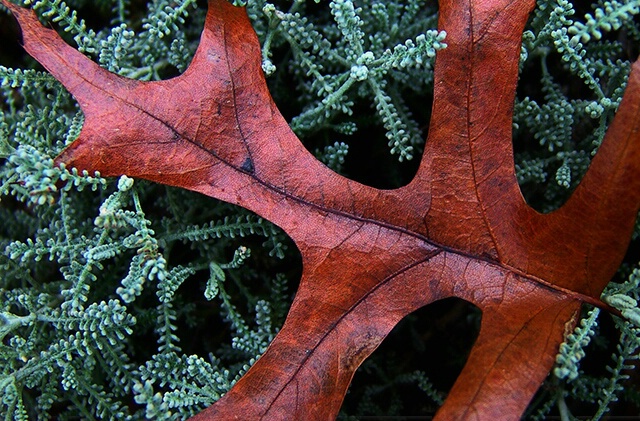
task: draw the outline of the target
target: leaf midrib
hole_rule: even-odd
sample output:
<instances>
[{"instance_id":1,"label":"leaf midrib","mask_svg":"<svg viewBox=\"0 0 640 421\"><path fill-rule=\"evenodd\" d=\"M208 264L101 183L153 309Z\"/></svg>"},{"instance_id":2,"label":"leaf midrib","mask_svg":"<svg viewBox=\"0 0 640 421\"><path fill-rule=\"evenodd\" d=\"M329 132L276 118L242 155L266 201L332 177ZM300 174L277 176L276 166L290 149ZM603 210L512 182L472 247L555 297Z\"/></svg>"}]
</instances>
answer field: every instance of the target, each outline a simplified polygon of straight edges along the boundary
<instances>
[{"instance_id":1,"label":"leaf midrib","mask_svg":"<svg viewBox=\"0 0 640 421\"><path fill-rule=\"evenodd\" d=\"M603 303L595 298L553 284L527 272L494 259L451 247L434 241L422 234L394 224L376 219L369 218L329 207L307 200L259 178L254 171L249 171L237 166L220 156L213 150L182 134L168 123L135 104L130 102L123 98L109 94L165 126L179 138L200 149L233 170L249 177L265 189L305 206L364 224L369 224L418 239L431 247L471 260L481 261L505 271L511 272L521 278L550 289L555 290L566 295L598 307L603 307ZM84 78L89 83L104 91L103 89ZM356 183L352 180L347 179L348 183ZM247 143L247 139L243 138L243 142Z\"/></svg>"}]
</instances>

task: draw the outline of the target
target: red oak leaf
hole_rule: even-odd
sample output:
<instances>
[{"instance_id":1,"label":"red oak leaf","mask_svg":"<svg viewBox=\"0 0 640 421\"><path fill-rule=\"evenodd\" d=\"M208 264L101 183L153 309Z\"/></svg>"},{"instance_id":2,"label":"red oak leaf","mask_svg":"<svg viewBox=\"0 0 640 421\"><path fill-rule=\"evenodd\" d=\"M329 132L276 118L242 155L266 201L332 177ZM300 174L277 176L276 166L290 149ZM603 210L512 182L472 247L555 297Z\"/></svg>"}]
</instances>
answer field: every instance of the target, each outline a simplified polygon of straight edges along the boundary
<instances>
[{"instance_id":1,"label":"red oak leaf","mask_svg":"<svg viewBox=\"0 0 640 421\"><path fill-rule=\"evenodd\" d=\"M435 300L458 296L482 309L482 327L465 367L436 417L443 419L517 419L551 368L557 349L583 301L605 306L597 299L622 260L640 203L640 63L633 66L625 96L601 147L581 183L566 204L551 214L539 214L525 203L515 177L511 134L521 37L534 0L445 0L440 3L439 29L447 31L447 49L437 52L434 103L429 134L419 169L411 184L394 190L377 190L335 174L306 151L272 101L262 73L259 44L244 11L221 0L210 0L206 23L196 55L184 74L167 81L141 82L111 74L68 45L52 30L42 26L33 12L3 1L20 22L25 49L62 83L78 101L86 118L80 137L57 158L57 162L111 176L126 174L192 190L247 208L279 225L295 242L303 258L303 276L285 325L264 354L225 397L195 419L328 419L336 416L355 370L404 316Z\"/></svg>"}]
</instances>

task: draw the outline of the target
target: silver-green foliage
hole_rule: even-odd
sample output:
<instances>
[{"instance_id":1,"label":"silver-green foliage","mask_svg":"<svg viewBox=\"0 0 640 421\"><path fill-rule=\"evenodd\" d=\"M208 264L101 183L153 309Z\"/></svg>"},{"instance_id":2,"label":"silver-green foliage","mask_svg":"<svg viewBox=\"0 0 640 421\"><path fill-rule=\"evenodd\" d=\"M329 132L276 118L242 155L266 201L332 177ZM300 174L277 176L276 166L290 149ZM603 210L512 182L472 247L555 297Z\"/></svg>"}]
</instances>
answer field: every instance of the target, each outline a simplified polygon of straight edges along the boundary
<instances>
[{"instance_id":1,"label":"silver-green foliage","mask_svg":"<svg viewBox=\"0 0 640 421\"><path fill-rule=\"evenodd\" d=\"M259 21L266 15L267 21L255 26L263 40L263 69L267 75L273 75L277 67L272 60L272 53L284 49L291 53L291 59L285 64L295 80L297 93L303 106L301 113L292 119L291 124L294 131L303 138L315 132L326 131L333 136L341 134L352 135L362 123L360 115L354 115L355 107L360 104L372 109L373 121L384 129L391 153L397 155L400 161L411 159L416 146L422 145L424 136L404 101L402 92L427 89L432 85L432 66L436 51L446 47L444 40L447 34L436 31L437 10L432 3L417 0L405 2L372 1L355 3L350 0L335 0L328 3L329 13L324 12L312 17L307 15L308 4L303 1L293 1L287 9L281 9L271 3L259 0L248 4L251 15Z\"/></svg>"},{"instance_id":2,"label":"silver-green foliage","mask_svg":"<svg viewBox=\"0 0 640 421\"><path fill-rule=\"evenodd\" d=\"M618 342L615 346L610 363L605 367L609 375L596 377L584 373L580 368L580 362L589 351L587 347L595 337L597 341L598 320L601 315L599 309L593 309L588 312L571 334L567 335L556 358L555 377L561 381L555 383L555 397L549 401L556 401L563 419L572 419L572 414L565 402L567 398L585 403L596 404L596 410L591 420L597 420L610 411L610 405L623 397L633 401L634 392L625 393L625 381L629 379L629 371L635 368L634 361L640 358L640 312L637 301L640 297L640 269L635 269L624 283L610 285L603 294L604 301L621 311L624 318L614 318L615 327L619 334ZM547 412L540 412L539 416L544 416Z\"/></svg>"},{"instance_id":3,"label":"silver-green foliage","mask_svg":"<svg viewBox=\"0 0 640 421\"><path fill-rule=\"evenodd\" d=\"M567 0L540 1L529 27L524 33L521 57L521 68L525 69L524 78L539 74L540 84L532 83L533 89L520 96L515 105L514 122L517 137L532 137L546 152L530 153L531 146L515 160L520 183L541 184L545 186L546 210L559 205L566 196L566 192L576 186L601 142L621 100L631 63L622 58L626 45L606 33L623 28L629 43L639 43L640 34L632 18L639 13L640 2L636 0L596 2L583 17L577 15L573 4ZM558 80L570 79L570 84L561 86Z\"/></svg>"}]
</instances>

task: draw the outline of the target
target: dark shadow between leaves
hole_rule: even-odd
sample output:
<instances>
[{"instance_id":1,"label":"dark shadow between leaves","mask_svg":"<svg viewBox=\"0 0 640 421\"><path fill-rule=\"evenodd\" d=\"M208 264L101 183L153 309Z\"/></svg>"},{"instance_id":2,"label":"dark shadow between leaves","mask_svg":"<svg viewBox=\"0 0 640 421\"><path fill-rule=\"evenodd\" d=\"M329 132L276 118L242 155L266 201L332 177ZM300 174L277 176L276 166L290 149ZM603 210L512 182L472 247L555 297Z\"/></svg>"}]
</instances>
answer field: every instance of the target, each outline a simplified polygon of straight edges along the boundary
<instances>
[{"instance_id":1,"label":"dark shadow between leaves","mask_svg":"<svg viewBox=\"0 0 640 421\"><path fill-rule=\"evenodd\" d=\"M412 418L432 416L439 407L441 400L445 398L463 368L480 329L481 311L471 303L458 298L448 298L431 304L412 313L400 321L371 356L362 365L356 372L342 407L339 418L345 420L352 416L362 419L369 417L392 416L394 420L407 416ZM424 391L429 388L432 392Z\"/></svg>"}]
</instances>

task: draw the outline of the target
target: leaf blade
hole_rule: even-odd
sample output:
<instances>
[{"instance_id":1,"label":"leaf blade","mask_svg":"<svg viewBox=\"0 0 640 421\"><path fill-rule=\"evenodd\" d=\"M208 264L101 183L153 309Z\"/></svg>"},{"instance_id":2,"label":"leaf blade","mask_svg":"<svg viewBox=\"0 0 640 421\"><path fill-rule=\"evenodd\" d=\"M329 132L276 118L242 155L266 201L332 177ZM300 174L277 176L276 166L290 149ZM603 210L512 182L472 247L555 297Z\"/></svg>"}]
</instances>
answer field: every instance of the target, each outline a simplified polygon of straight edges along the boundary
<instances>
[{"instance_id":1,"label":"leaf blade","mask_svg":"<svg viewBox=\"0 0 640 421\"><path fill-rule=\"evenodd\" d=\"M450 34L449 49L438 53L434 115L427 148L417 176L407 187L388 191L377 190L336 175L311 156L292 133L270 96L260 68L259 45L245 13L222 0L211 0L199 49L185 73L169 81L135 82L106 72L40 25L34 13L3 2L15 13L23 28L26 46L77 98L87 118L80 136L57 160L105 175L126 174L194 190L250 209L280 225L294 240L303 254L303 279L284 327L265 354L226 396L199 418L232 417L240 411L247 417L327 419L336 415L352 374L399 320L412 311L435 300L455 296L476 304L483 312L482 330L467 365L438 416L443 419L497 416L518 417L553 363L553 355L581 301L594 302L625 250L618 238L628 238L630 220L640 201L637 192L625 199L620 223L607 233L608 211L625 180L638 173L637 125L614 124L602 150L574 198L555 214L539 215L525 204L515 178L511 140L511 119L521 32L533 4L531 0L444 1L441 5L441 26ZM637 120L640 94L636 75L616 121ZM588 212L592 196L605 199L600 212ZM495 403L514 388L519 392L506 403ZM604 187L598 183L611 172L618 175ZM584 226L598 225L583 235ZM505 372L516 367L517 377Z\"/></svg>"}]
</instances>

